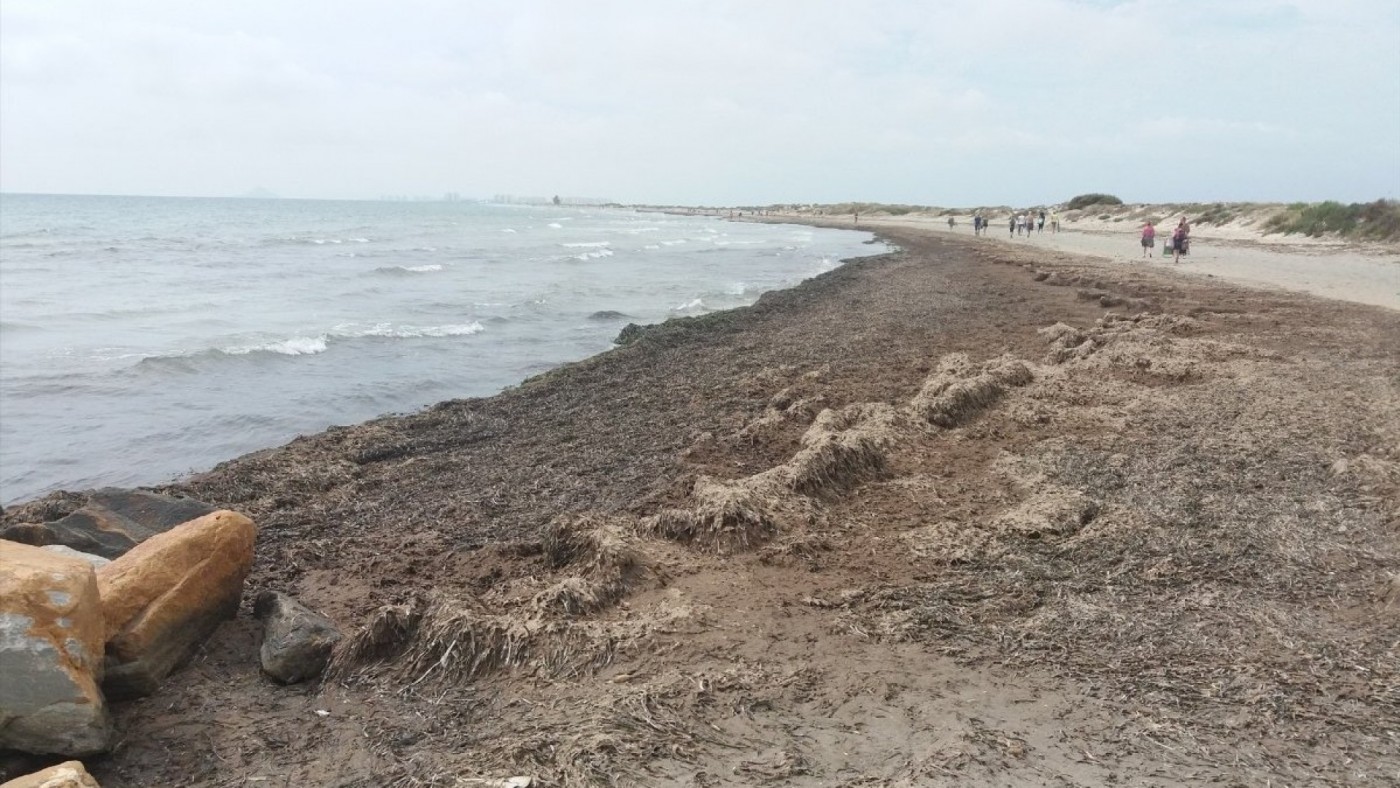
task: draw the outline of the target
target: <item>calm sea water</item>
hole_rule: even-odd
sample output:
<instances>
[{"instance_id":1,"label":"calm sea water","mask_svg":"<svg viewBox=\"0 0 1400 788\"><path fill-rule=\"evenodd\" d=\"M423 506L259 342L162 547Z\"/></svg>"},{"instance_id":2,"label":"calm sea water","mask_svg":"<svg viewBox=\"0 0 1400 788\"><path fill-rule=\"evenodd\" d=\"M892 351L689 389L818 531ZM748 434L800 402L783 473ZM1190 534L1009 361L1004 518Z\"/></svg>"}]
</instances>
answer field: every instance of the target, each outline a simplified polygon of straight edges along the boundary
<instances>
[{"instance_id":1,"label":"calm sea water","mask_svg":"<svg viewBox=\"0 0 1400 788\"><path fill-rule=\"evenodd\" d=\"M785 287L834 267L840 259L877 252L864 233L610 210L468 204L0 195L0 503L16 502L53 490L157 483L329 426L415 410L444 399L492 394L532 374L606 350L622 326L750 304L765 290Z\"/></svg>"}]
</instances>

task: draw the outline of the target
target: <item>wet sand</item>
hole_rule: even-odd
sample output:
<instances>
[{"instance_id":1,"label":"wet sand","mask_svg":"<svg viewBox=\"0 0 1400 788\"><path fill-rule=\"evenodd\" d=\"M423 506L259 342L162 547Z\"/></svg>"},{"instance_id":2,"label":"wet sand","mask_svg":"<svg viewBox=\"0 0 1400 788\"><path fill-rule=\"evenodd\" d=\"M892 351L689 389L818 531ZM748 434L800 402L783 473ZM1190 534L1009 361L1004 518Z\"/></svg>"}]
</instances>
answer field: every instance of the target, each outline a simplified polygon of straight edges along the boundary
<instances>
[{"instance_id":1,"label":"wet sand","mask_svg":"<svg viewBox=\"0 0 1400 788\"><path fill-rule=\"evenodd\" d=\"M115 754L88 764L104 785L444 785L529 774L551 785L842 785L1373 784L1400 779L1400 659L1400 313L1383 308L1250 288L1023 243L992 243L909 227L881 229L903 251L857 261L744 309L650 327L616 350L542 375L494 398L446 402L420 413L338 428L233 461L169 489L250 513L262 527L251 588L276 587L329 614L354 635L324 685L279 688L257 673L257 628L244 611L153 697L115 708L125 738ZM5 511L6 523L63 512L62 496Z\"/></svg>"}]
</instances>

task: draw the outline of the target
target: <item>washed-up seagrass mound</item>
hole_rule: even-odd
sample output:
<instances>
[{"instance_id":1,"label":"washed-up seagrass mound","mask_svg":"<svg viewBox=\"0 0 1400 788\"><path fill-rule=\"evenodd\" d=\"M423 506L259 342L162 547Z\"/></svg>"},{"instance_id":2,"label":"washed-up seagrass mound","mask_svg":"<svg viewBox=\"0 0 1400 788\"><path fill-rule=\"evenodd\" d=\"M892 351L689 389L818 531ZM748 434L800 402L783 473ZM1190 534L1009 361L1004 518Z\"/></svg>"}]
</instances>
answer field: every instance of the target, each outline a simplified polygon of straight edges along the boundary
<instances>
[{"instance_id":1,"label":"washed-up seagrass mound","mask_svg":"<svg viewBox=\"0 0 1400 788\"><path fill-rule=\"evenodd\" d=\"M437 595L406 604L376 609L365 626L344 641L335 654L326 675L335 680L365 680L386 679L411 686L425 682L462 685L505 670L526 669L540 675L561 678L590 674L610 665L620 651L632 648L656 631L673 632L695 613L684 605L661 604L655 609L620 620L549 618L528 607L503 613L488 611L476 600Z\"/></svg>"},{"instance_id":2,"label":"washed-up seagrass mound","mask_svg":"<svg viewBox=\"0 0 1400 788\"><path fill-rule=\"evenodd\" d=\"M663 587L667 577L630 525L587 516L556 520L532 554L542 557L546 571L537 576L522 576L501 582L488 593L469 599L438 595L377 609L362 628L344 640L334 655L327 675L333 678L386 675L411 685L424 681L469 682L495 672L527 666L548 675L565 676L588 672L610 663L618 644L633 642L647 633L659 618L647 613L618 622L583 619L606 610L637 589Z\"/></svg>"},{"instance_id":3,"label":"washed-up seagrass mound","mask_svg":"<svg viewBox=\"0 0 1400 788\"><path fill-rule=\"evenodd\" d=\"M910 403L910 410L919 418L940 427L949 428L959 426L994 404L1003 397L1009 388L1025 386L1033 380L1033 373L1024 362L1009 356L1003 356L978 367L973 365L964 354L951 354L941 359L938 367Z\"/></svg>"},{"instance_id":4,"label":"washed-up seagrass mound","mask_svg":"<svg viewBox=\"0 0 1400 788\"><path fill-rule=\"evenodd\" d=\"M1192 337L1203 329L1200 322L1188 316L1164 314L1123 315L1110 313L1096 321L1090 329L1082 330L1060 323L1038 330L1052 348L1045 361L1050 364L1069 364L1093 368L1122 370L1167 382L1183 382L1199 378L1206 366L1239 359L1269 361L1281 360L1279 353L1261 348Z\"/></svg>"},{"instance_id":5,"label":"washed-up seagrass mound","mask_svg":"<svg viewBox=\"0 0 1400 788\"><path fill-rule=\"evenodd\" d=\"M793 491L810 496L839 492L885 473L889 450L899 437L898 425L899 415L895 408L885 403L860 403L837 410L824 410L801 438L799 451L782 466L784 481Z\"/></svg>"},{"instance_id":6,"label":"washed-up seagrass mound","mask_svg":"<svg viewBox=\"0 0 1400 788\"><path fill-rule=\"evenodd\" d=\"M821 411L800 438L798 449L789 460L756 474L731 481L706 476L698 477L691 494L691 507L665 509L648 520L651 532L669 539L717 551L750 550L767 543L781 533L818 519L821 501L846 492L862 484L887 477L890 452L916 428L910 419L949 428L965 423L1000 400L1009 389L1032 383L1034 376L1027 363L1008 355L975 366L963 353L947 355L907 408L874 401Z\"/></svg>"},{"instance_id":7,"label":"washed-up seagrass mound","mask_svg":"<svg viewBox=\"0 0 1400 788\"><path fill-rule=\"evenodd\" d=\"M650 519L650 531L666 538L718 551L749 550L766 543L782 529L815 519L815 498L838 493L885 472L888 450L899 438L897 410L884 403L864 403L822 412L802 436L799 450L786 462L750 476L734 480L718 480L704 475L695 482L691 507L664 510Z\"/></svg>"},{"instance_id":8,"label":"washed-up seagrass mound","mask_svg":"<svg viewBox=\"0 0 1400 788\"><path fill-rule=\"evenodd\" d=\"M719 551L746 550L766 542L778 531L777 518L792 508L791 495L782 483L778 469L774 468L752 476L730 481L719 480L705 476L698 478L691 495L694 504L689 508L663 510L651 518L650 523L653 532L666 538Z\"/></svg>"},{"instance_id":9,"label":"washed-up seagrass mound","mask_svg":"<svg viewBox=\"0 0 1400 788\"><path fill-rule=\"evenodd\" d=\"M634 533L617 525L580 517L574 520L556 521L548 530L543 541L543 551L549 566L554 569L570 569L574 574L537 593L532 602L540 612L576 616L592 614L611 606L637 588L665 585L665 573L646 555Z\"/></svg>"},{"instance_id":10,"label":"washed-up seagrass mound","mask_svg":"<svg viewBox=\"0 0 1400 788\"><path fill-rule=\"evenodd\" d=\"M904 532L900 537L914 554L946 564L966 564L999 559L1016 550L1025 541L1061 541L1076 536L1098 517L1102 509L1101 502L1079 490L1047 482L1043 476L1027 478L1028 497L1000 514L983 520L938 522Z\"/></svg>"},{"instance_id":11,"label":"washed-up seagrass mound","mask_svg":"<svg viewBox=\"0 0 1400 788\"><path fill-rule=\"evenodd\" d=\"M804 373L770 397L763 413L748 423L738 431L737 436L742 441L752 443L779 432L790 424L803 423L809 424L824 408L826 397L817 389L827 370L820 369ZM757 388L784 373L791 374L792 370L768 370L768 375L757 376L751 383Z\"/></svg>"}]
</instances>

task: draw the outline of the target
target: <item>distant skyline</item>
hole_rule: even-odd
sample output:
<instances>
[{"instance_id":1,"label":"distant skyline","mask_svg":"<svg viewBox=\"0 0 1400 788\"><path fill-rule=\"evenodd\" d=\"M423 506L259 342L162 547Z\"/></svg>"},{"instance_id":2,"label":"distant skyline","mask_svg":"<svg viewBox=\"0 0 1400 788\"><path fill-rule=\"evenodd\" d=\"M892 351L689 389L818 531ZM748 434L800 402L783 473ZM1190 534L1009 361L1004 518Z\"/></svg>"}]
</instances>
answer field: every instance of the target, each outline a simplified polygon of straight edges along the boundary
<instances>
[{"instance_id":1,"label":"distant skyline","mask_svg":"<svg viewBox=\"0 0 1400 788\"><path fill-rule=\"evenodd\" d=\"M614 1L222 2L5 0L0 6L0 191L235 197L261 188L288 198L374 199L382 195L598 194L623 202L714 205L860 201L949 205L1052 203L1083 192L1109 192L1131 202L1369 200L1400 197L1400 4L1392 0L952 0L937 3L885 0Z\"/></svg>"}]
</instances>

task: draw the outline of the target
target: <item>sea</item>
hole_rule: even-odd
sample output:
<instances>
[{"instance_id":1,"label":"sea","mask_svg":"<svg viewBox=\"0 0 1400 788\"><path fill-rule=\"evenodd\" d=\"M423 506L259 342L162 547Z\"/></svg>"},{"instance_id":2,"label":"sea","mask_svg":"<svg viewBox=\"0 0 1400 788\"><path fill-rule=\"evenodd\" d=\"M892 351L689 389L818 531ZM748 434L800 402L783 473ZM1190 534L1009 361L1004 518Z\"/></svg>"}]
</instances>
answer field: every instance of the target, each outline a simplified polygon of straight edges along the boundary
<instances>
[{"instance_id":1,"label":"sea","mask_svg":"<svg viewBox=\"0 0 1400 788\"><path fill-rule=\"evenodd\" d=\"M2 194L0 198L0 504L8 505L53 491L162 483L332 425L357 423L383 414L412 412L442 400L491 395L542 371L609 350L621 327L745 306L769 290L784 288L837 267L843 259L885 251L868 233L609 208L440 202L171 198Z\"/></svg>"}]
</instances>

